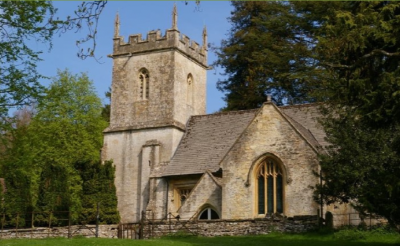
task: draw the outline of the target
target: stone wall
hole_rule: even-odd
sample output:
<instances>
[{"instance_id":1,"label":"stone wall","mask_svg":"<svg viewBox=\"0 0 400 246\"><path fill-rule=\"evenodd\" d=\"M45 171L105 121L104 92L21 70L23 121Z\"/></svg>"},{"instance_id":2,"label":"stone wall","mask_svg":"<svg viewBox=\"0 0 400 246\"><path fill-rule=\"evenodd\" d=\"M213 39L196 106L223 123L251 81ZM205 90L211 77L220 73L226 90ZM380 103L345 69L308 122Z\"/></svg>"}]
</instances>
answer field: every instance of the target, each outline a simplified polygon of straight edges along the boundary
<instances>
[{"instance_id":1,"label":"stone wall","mask_svg":"<svg viewBox=\"0 0 400 246\"><path fill-rule=\"evenodd\" d=\"M317 216L296 216L289 218L277 218L246 220L224 220L190 221L174 221L146 222L144 227L143 234L143 238L155 238L168 235L181 234L190 234L204 236L227 236L250 235L268 234L272 232L285 232L289 233L298 232L303 232L315 228L318 224Z\"/></svg>"},{"instance_id":2,"label":"stone wall","mask_svg":"<svg viewBox=\"0 0 400 246\"><path fill-rule=\"evenodd\" d=\"M258 213L256 206L256 191L255 178L258 165L266 158L271 158L282 165L281 166L284 171L283 177L284 183L283 191L284 195L283 210L283 214L290 217L297 215L302 215L317 214L318 205L313 201L313 186L319 182L318 178L314 175L314 171L318 171L317 153L307 141L284 117L276 106L271 103L265 103L258 114L236 142L222 161L220 165L223 169L222 190L222 218L239 219L246 219L264 215Z\"/></svg>"},{"instance_id":3,"label":"stone wall","mask_svg":"<svg viewBox=\"0 0 400 246\"><path fill-rule=\"evenodd\" d=\"M88 225L84 226L77 225L69 227L50 227L52 228L45 227L41 227L22 229L12 229L0 230L0 239L25 238L34 238L36 239L52 237L65 237L65 238L78 236L91 237L95 237L96 229L96 225ZM99 225L99 238L118 238L118 225Z\"/></svg>"},{"instance_id":4,"label":"stone wall","mask_svg":"<svg viewBox=\"0 0 400 246\"><path fill-rule=\"evenodd\" d=\"M205 236L228 236L268 234L272 232L285 232L289 233L298 232L303 232L315 228L318 223L317 216L296 216L289 218L283 218L277 217L249 220L222 220L186 221L180 220L145 221L143 228L143 238L146 239L178 234L183 234ZM53 237L74 237L78 236L89 237L95 237L96 225L88 225L86 226L55 227L50 228L42 227L23 229L18 229L0 230L0 239L23 238L36 238L34 239ZM140 224L129 224L129 226L111 225L99 225L99 238L118 238L118 235L125 235L124 238L138 239ZM117 228L129 228L124 231Z\"/></svg>"},{"instance_id":5,"label":"stone wall","mask_svg":"<svg viewBox=\"0 0 400 246\"><path fill-rule=\"evenodd\" d=\"M177 129L171 128L163 128L159 129L153 129L138 131L132 131L118 132L105 134L104 138L103 153L103 160L107 160L111 159L116 168L115 175L115 183L118 202L118 210L120 214L122 223L137 222L140 220L140 211L147 209L147 205L154 191L149 189L151 184L149 180L150 174L161 163L169 161L180 140L183 133ZM152 147L147 144L156 139L160 146L154 146L155 149L160 148L156 151L151 151ZM164 196L158 194L157 199ZM160 200L160 203L165 204L165 201Z\"/></svg>"}]
</instances>

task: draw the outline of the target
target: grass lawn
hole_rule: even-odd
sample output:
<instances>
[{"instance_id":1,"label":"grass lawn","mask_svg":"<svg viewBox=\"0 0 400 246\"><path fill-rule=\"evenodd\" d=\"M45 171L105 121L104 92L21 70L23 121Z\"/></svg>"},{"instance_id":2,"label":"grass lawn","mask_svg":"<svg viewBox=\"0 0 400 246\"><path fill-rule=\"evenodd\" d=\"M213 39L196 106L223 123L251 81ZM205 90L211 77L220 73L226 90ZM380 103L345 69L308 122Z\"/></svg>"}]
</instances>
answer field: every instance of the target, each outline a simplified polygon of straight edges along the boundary
<instances>
[{"instance_id":1,"label":"grass lawn","mask_svg":"<svg viewBox=\"0 0 400 246\"><path fill-rule=\"evenodd\" d=\"M65 238L45 239L14 239L0 240L0 246L50 246L56 245L77 246L123 246L127 245L132 246L138 245L143 246L171 246L206 246L210 245L233 246L253 246L257 245L282 246L311 246L315 245L330 246L345 246L343 245L357 246L400 245L400 235L395 233L385 233L378 234L368 233L358 240L356 236L329 234L322 235L312 233L287 235L289 234L279 234L273 233L273 234L258 236L219 237L205 238L207 237L173 237L160 239L146 240L109 239L83 238L63 239Z\"/></svg>"}]
</instances>

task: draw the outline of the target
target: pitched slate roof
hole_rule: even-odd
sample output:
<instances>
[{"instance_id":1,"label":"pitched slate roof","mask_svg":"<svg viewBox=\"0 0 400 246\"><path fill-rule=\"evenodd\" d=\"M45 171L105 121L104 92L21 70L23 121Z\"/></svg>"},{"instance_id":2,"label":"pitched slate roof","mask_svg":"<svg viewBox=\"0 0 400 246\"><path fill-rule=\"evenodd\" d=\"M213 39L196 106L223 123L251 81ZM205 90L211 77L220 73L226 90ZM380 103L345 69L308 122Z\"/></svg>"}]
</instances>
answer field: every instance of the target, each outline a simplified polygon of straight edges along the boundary
<instances>
[{"instance_id":1,"label":"pitched slate roof","mask_svg":"<svg viewBox=\"0 0 400 246\"><path fill-rule=\"evenodd\" d=\"M326 135L321 125L319 124L318 119L320 116L318 109L318 104L304 104L300 105L285 106L279 107L281 111L286 117L303 136L308 140L310 144L317 148L324 147L328 145L328 143L325 139Z\"/></svg>"},{"instance_id":2,"label":"pitched slate roof","mask_svg":"<svg viewBox=\"0 0 400 246\"><path fill-rule=\"evenodd\" d=\"M189 119L186 128L186 132L169 164L164 169L161 176L174 176L192 174L202 174L207 170L214 172L218 171L220 162L242 133L255 117L259 109L252 110L234 111L207 115L193 116ZM319 150L328 144L325 139L325 133L318 122L319 113L317 104L302 104L304 105L283 106L278 108L282 114L292 125L315 149Z\"/></svg>"},{"instance_id":3,"label":"pitched slate roof","mask_svg":"<svg viewBox=\"0 0 400 246\"><path fill-rule=\"evenodd\" d=\"M251 110L236 111L196 116L192 116L187 123L186 132L181 141L170 163L163 172L163 176L170 176L190 174L201 174L208 170L215 173L219 168L219 163L224 156L250 123L260 109Z\"/></svg>"}]
</instances>

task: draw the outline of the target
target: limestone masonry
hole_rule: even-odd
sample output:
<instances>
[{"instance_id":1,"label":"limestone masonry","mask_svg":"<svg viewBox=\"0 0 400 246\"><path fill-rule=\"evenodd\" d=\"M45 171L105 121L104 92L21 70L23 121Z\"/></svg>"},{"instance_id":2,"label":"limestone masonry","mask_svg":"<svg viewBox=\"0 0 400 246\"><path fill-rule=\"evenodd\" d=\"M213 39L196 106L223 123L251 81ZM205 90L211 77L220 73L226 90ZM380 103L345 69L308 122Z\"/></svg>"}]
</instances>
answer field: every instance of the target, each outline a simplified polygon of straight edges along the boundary
<instances>
[{"instance_id":1,"label":"limestone masonry","mask_svg":"<svg viewBox=\"0 0 400 246\"><path fill-rule=\"evenodd\" d=\"M110 56L113 60L111 111L110 125L104 132L103 160L112 160L116 168L116 185L121 223L138 223L143 210L153 218L161 220L170 215L189 221L226 220L252 220L278 215L283 218L299 216L316 216L320 207L313 199L313 188L319 181L314 172L319 172L318 154L327 144L324 139L325 135L317 120L319 115L315 104L278 107L268 100L260 109L206 114L207 31L204 27L201 45L178 31L176 6L172 16L172 27L162 35L161 31L150 31L145 39L139 34L129 36L127 43L119 35L119 16L116 17L113 47L113 52Z\"/></svg>"}]
</instances>

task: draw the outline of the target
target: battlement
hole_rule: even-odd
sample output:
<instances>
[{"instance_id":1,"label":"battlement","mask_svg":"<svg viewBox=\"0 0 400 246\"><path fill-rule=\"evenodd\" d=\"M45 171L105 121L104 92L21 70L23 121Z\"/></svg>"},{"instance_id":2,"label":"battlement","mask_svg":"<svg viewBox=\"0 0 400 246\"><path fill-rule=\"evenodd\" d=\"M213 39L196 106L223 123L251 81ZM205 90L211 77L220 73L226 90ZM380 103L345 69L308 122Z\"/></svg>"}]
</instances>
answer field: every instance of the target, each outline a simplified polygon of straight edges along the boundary
<instances>
[{"instance_id":1,"label":"battlement","mask_svg":"<svg viewBox=\"0 0 400 246\"><path fill-rule=\"evenodd\" d=\"M192 40L187 36L174 29L168 29L163 37L160 30L154 30L147 33L147 37L143 39L141 34L130 35L127 44L122 36L114 37L113 54L110 56L114 58L120 56L131 56L148 52L171 50L175 49L192 59L193 59L204 66L207 66L207 48L204 44L201 46L196 42Z\"/></svg>"}]
</instances>

